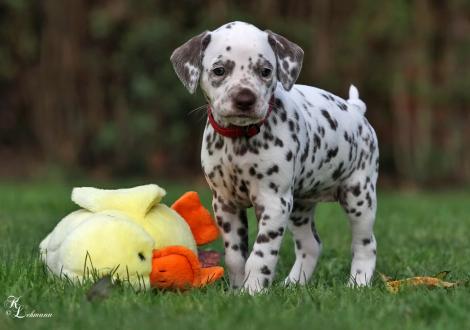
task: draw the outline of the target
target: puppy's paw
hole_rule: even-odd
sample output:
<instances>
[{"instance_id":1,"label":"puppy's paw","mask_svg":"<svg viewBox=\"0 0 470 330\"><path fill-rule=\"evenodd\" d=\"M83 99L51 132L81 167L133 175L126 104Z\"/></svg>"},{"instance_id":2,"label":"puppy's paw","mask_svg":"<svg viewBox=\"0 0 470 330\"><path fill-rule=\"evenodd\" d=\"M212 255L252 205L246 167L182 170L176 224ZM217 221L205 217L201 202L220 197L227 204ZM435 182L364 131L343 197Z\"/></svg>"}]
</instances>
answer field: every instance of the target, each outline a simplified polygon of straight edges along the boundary
<instances>
[{"instance_id":1,"label":"puppy's paw","mask_svg":"<svg viewBox=\"0 0 470 330\"><path fill-rule=\"evenodd\" d=\"M250 295L254 295L262 293L267 291L267 287L268 287L270 283L268 278L264 278L260 277L250 276L245 281L242 292L246 292L250 294Z\"/></svg>"}]
</instances>

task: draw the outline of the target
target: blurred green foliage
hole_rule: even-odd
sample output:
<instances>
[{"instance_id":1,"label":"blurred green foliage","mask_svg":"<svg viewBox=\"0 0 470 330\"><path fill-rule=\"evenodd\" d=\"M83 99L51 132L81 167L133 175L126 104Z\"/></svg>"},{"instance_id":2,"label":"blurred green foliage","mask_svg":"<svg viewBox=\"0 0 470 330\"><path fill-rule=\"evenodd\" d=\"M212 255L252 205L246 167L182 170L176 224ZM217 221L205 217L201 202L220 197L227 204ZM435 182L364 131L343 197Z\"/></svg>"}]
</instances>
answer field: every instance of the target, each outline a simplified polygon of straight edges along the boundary
<instances>
[{"instance_id":1,"label":"blurred green foliage","mask_svg":"<svg viewBox=\"0 0 470 330\"><path fill-rule=\"evenodd\" d=\"M470 139L467 127L470 123L470 4L464 0L442 2L426 0L376 2L372 0L336 1L317 0L277 1L262 0L246 1L135 1L125 0L85 2L80 0L58 1L4 0L0 5L0 150L20 151L46 162L52 162L66 167L107 173L167 175L199 173L199 145L205 120L204 111L189 112L205 103L201 95L188 95L171 68L169 57L173 49L201 31L213 29L228 21L244 20L280 33L303 47L305 51L304 65L299 82L314 85L344 96L350 83L356 83L368 105L368 117L380 137L382 173L390 177L421 183L432 181L470 182L470 152L464 143Z\"/></svg>"}]
</instances>

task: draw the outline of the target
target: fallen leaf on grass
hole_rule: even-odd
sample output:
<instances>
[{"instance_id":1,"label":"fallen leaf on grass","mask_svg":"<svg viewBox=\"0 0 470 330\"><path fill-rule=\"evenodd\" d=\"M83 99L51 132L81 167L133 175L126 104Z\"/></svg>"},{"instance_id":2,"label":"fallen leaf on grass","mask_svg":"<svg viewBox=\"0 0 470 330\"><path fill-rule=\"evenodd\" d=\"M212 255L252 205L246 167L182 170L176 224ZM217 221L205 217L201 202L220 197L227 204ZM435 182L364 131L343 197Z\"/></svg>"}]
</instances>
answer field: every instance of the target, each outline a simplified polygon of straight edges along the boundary
<instances>
[{"instance_id":1,"label":"fallen leaf on grass","mask_svg":"<svg viewBox=\"0 0 470 330\"><path fill-rule=\"evenodd\" d=\"M109 297L114 287L114 285L112 281L111 276L107 275L98 280L88 291L86 294L87 300L91 302L94 301L98 301L103 300Z\"/></svg>"},{"instance_id":2,"label":"fallen leaf on grass","mask_svg":"<svg viewBox=\"0 0 470 330\"><path fill-rule=\"evenodd\" d=\"M379 273L386 286L387 290L392 293L397 293L401 288L405 287L409 287L424 286L430 288L438 287L445 288L449 288L454 287L462 283L459 282L449 282L444 280L450 272L448 271L444 271L439 273L432 277L426 276L421 276L408 278L400 280L395 280L390 277L383 274Z\"/></svg>"}]
</instances>

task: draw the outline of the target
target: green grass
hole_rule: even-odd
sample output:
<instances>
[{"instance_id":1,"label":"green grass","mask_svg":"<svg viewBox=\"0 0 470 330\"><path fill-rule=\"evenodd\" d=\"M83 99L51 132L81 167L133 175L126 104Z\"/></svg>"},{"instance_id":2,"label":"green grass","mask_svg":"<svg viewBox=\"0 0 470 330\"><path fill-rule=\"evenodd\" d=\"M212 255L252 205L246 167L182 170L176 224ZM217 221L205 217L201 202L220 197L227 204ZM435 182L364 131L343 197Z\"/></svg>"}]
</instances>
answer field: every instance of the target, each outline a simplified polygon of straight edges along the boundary
<instances>
[{"instance_id":1,"label":"green grass","mask_svg":"<svg viewBox=\"0 0 470 330\"><path fill-rule=\"evenodd\" d=\"M37 260L37 247L40 241L53 227L60 218L75 208L69 198L71 186L63 184L44 184L36 183L22 184L0 183L0 307L8 295L22 296L21 301L26 312L54 313L51 319L11 319L0 309L0 329L20 328L35 329L67 328L80 329L96 328L163 329L300 329L304 328L313 329L462 329L470 327L470 287L466 285L453 289L408 289L395 295L388 293L379 279L375 280L372 288L350 289L345 286L348 274L350 259L349 245L350 239L348 222L337 204L321 204L317 214L317 226L324 243L324 249L314 277L306 287L284 288L278 283L286 275L293 260L293 249L290 237L285 238L277 273L277 284L268 293L253 297L228 292L226 279L210 287L183 293L167 292L134 293L130 288L117 289L107 300L91 303L84 298L90 284L76 288L65 281L57 281L45 275L42 264ZM431 275L444 270L451 270L450 280L468 279L470 275L470 192L447 192L425 193L380 193L379 198L379 210L375 233L379 244L377 270L398 278L420 275ZM183 192L194 187L167 185L168 195L166 199L168 205ZM198 188L205 205L209 205L209 191L203 186ZM255 221L250 212L251 235L253 239ZM220 241L214 248L221 249Z\"/></svg>"}]
</instances>

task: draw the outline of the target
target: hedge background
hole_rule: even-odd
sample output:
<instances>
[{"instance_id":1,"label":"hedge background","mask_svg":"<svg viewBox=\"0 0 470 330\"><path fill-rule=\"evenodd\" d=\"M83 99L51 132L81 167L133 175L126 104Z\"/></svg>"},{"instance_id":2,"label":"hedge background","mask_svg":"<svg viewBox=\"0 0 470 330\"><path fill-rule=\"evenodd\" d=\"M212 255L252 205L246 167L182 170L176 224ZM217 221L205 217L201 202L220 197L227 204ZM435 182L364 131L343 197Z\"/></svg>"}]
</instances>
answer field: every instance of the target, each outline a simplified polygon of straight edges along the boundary
<instances>
[{"instance_id":1,"label":"hedge background","mask_svg":"<svg viewBox=\"0 0 470 330\"><path fill-rule=\"evenodd\" d=\"M98 176L147 176L151 177L200 176L199 149L205 117L203 112L191 110L204 104L202 97L188 95L172 70L169 59L172 50L194 35L206 29L212 30L228 21L244 20L280 33L303 47L306 59L298 82L330 90L345 98L350 83L357 85L368 106L367 115L378 133L381 151L381 169L384 182L419 185L440 184L470 184L470 0L403 0L385 1L363 0L339 1L317 0L276 1L260 0L247 1L89 0L1 0L0 5L0 176L7 177L40 175L55 170Z\"/></svg>"}]
</instances>

